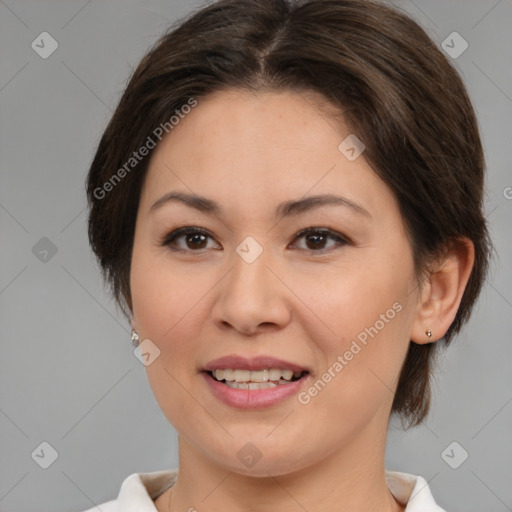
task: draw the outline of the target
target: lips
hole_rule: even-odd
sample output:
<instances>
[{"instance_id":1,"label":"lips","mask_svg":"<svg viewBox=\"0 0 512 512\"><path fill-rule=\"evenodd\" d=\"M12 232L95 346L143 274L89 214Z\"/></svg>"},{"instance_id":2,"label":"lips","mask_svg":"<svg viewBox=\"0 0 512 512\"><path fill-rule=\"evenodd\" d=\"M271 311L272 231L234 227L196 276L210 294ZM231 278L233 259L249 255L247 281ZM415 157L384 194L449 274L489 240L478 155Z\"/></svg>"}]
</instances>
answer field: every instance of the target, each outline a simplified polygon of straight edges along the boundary
<instances>
[{"instance_id":1,"label":"lips","mask_svg":"<svg viewBox=\"0 0 512 512\"><path fill-rule=\"evenodd\" d=\"M273 368L281 370L289 370L293 373L298 373L309 372L308 368L299 365L294 363L268 356L263 355L252 358L247 358L235 355L230 355L211 361L204 366L204 371L209 372L221 369L230 369L255 371L269 369Z\"/></svg>"},{"instance_id":2,"label":"lips","mask_svg":"<svg viewBox=\"0 0 512 512\"><path fill-rule=\"evenodd\" d=\"M210 388L215 396L228 405L240 408L260 408L273 405L296 393L310 373L308 369L297 364L269 356L260 356L250 359L235 355L221 358L209 362L204 368L202 372Z\"/></svg>"}]
</instances>

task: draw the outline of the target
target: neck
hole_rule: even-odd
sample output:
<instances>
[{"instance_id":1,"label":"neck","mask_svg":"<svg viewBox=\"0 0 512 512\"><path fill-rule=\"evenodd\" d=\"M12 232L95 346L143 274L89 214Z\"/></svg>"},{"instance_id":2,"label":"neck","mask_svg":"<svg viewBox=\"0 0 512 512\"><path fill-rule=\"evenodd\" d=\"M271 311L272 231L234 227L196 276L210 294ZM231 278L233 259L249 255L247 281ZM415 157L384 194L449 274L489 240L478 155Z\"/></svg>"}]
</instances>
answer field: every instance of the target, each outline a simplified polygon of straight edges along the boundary
<instances>
[{"instance_id":1,"label":"neck","mask_svg":"<svg viewBox=\"0 0 512 512\"><path fill-rule=\"evenodd\" d=\"M373 512L403 512L404 507L393 498L386 484L384 462L385 439L380 439L377 447L374 431L369 439L361 438L322 459L319 463L285 475L275 476L268 472L268 476L252 477L236 473L213 463L181 437L179 441L180 455L179 474L175 485L155 502L158 512L207 509L212 512L259 512L273 510L284 512L295 512L302 509L310 512L335 510L339 512L358 511Z\"/></svg>"}]
</instances>

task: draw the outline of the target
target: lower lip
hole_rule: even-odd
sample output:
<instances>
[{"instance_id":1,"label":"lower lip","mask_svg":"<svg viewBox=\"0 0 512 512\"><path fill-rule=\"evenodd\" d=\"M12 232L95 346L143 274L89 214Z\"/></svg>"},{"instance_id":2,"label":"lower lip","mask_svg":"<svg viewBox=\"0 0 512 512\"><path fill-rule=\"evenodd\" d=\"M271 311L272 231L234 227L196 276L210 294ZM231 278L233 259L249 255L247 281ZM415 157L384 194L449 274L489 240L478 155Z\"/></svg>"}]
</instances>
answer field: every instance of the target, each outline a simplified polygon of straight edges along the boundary
<instances>
[{"instance_id":1,"label":"lower lip","mask_svg":"<svg viewBox=\"0 0 512 512\"><path fill-rule=\"evenodd\" d=\"M296 381L266 389L244 390L232 388L214 379L208 373L204 372L202 374L214 395L224 403L230 406L242 409L258 409L272 406L282 402L293 395L297 395L299 389L308 376L304 376Z\"/></svg>"}]
</instances>

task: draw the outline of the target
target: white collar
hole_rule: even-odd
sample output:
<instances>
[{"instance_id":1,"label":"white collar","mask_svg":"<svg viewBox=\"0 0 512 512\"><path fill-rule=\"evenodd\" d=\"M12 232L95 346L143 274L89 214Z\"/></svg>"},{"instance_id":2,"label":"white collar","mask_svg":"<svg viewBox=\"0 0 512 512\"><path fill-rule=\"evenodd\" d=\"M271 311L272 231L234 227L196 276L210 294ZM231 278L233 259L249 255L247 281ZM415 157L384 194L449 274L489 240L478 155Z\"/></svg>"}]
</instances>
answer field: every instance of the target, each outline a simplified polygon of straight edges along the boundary
<instances>
[{"instance_id":1,"label":"white collar","mask_svg":"<svg viewBox=\"0 0 512 512\"><path fill-rule=\"evenodd\" d=\"M111 510L118 510L124 512L157 512L153 501L176 481L177 470L164 470L145 473L134 473L127 477L122 483L116 503L116 508ZM400 472L386 471L386 478L388 487L395 498L402 503L408 503L404 512L446 512L434 502L427 482L422 477Z\"/></svg>"},{"instance_id":2,"label":"white collar","mask_svg":"<svg viewBox=\"0 0 512 512\"><path fill-rule=\"evenodd\" d=\"M386 471L386 477L388 488L395 499L402 503L408 503L404 512L446 512L442 508L437 505L434 500L427 482L423 477L401 472Z\"/></svg>"}]
</instances>

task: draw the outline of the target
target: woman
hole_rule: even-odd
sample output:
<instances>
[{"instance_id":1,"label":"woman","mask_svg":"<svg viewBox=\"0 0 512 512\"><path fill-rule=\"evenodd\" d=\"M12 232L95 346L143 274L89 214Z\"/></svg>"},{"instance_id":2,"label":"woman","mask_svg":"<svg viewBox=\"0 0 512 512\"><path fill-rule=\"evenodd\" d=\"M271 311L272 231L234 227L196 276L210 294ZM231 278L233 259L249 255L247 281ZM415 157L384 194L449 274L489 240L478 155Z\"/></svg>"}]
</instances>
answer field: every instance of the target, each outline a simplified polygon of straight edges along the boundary
<instances>
[{"instance_id":1,"label":"woman","mask_svg":"<svg viewBox=\"0 0 512 512\"><path fill-rule=\"evenodd\" d=\"M102 138L88 176L89 238L114 295L130 319L136 355L143 361L156 400L179 436L179 470L129 475L116 499L100 506L103 511L237 510L440 511L422 477L384 469L385 444L389 418L394 413L410 426L419 424L428 413L433 355L439 343L448 344L468 318L486 273L490 245L482 212L483 154L474 113L461 79L417 23L389 7L364 0L258 1L222 0L200 10L167 33L140 62Z\"/></svg>"}]
</instances>

